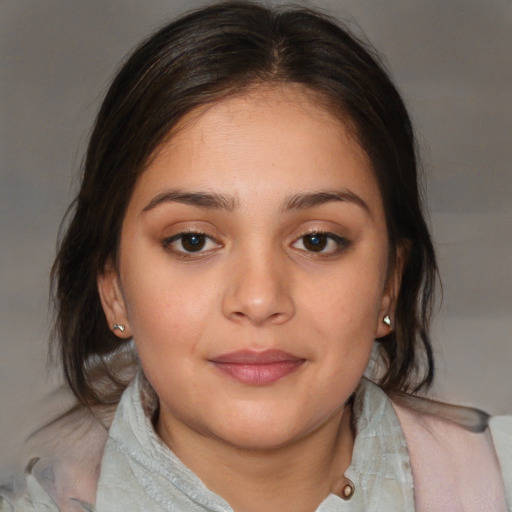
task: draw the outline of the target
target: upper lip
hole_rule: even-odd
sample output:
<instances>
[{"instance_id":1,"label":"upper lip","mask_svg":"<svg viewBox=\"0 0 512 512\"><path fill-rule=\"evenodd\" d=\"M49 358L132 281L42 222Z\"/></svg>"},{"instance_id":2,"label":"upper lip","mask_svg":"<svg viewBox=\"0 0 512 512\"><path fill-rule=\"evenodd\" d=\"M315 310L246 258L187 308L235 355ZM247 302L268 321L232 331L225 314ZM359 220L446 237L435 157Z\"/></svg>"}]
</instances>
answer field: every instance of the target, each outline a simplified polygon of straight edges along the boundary
<instances>
[{"instance_id":1,"label":"upper lip","mask_svg":"<svg viewBox=\"0 0 512 512\"><path fill-rule=\"evenodd\" d=\"M215 363L226 364L236 364L261 365L289 361L302 361L304 359L284 351L277 349L271 349L263 351L245 350L240 350L213 357L210 361Z\"/></svg>"}]
</instances>

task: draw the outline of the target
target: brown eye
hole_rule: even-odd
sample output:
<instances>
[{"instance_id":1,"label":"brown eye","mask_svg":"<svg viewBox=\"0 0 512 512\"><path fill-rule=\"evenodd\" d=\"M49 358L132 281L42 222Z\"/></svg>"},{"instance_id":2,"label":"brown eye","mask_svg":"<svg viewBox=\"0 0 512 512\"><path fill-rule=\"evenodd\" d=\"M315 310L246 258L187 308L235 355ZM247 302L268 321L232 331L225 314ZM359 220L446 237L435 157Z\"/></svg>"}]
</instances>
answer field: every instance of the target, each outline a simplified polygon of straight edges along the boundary
<instances>
[{"instance_id":1,"label":"brown eye","mask_svg":"<svg viewBox=\"0 0 512 512\"><path fill-rule=\"evenodd\" d=\"M184 256L194 254L201 255L210 252L215 249L220 247L219 243L211 237L200 232L183 232L175 235L162 241L162 245L164 249L178 255L180 254Z\"/></svg>"},{"instance_id":2,"label":"brown eye","mask_svg":"<svg viewBox=\"0 0 512 512\"><path fill-rule=\"evenodd\" d=\"M184 250L188 252L195 252L199 251L203 249L206 243L206 236L202 234L194 233L181 234L181 244Z\"/></svg>"},{"instance_id":3,"label":"brown eye","mask_svg":"<svg viewBox=\"0 0 512 512\"><path fill-rule=\"evenodd\" d=\"M303 244L306 250L313 252L319 252L324 251L327 245L328 239L327 234L321 233L313 233L307 235L303 237Z\"/></svg>"},{"instance_id":4,"label":"brown eye","mask_svg":"<svg viewBox=\"0 0 512 512\"><path fill-rule=\"evenodd\" d=\"M351 245L351 242L345 238L330 232L312 232L304 235L297 239L292 245L292 247L309 254L317 254L324 257L334 256L342 252Z\"/></svg>"}]
</instances>

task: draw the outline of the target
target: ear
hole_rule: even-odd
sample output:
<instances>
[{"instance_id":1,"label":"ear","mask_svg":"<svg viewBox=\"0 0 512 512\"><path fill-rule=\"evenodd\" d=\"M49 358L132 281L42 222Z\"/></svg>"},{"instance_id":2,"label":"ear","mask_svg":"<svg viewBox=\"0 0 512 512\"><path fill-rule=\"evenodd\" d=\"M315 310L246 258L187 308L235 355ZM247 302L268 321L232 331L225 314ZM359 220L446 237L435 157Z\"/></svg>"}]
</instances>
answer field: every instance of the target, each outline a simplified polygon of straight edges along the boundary
<instances>
[{"instance_id":1,"label":"ear","mask_svg":"<svg viewBox=\"0 0 512 512\"><path fill-rule=\"evenodd\" d=\"M381 305L377 322L375 336L376 340L389 334L393 331L395 317L396 303L400 289L403 271L407 258L409 246L405 241L397 248L394 262L388 273L385 289L381 301ZM389 316L391 326L383 320Z\"/></svg>"},{"instance_id":2,"label":"ear","mask_svg":"<svg viewBox=\"0 0 512 512\"><path fill-rule=\"evenodd\" d=\"M119 283L118 273L110 261L105 266L104 271L97 277L97 285L101 303L109 327L118 338L126 339L132 336L131 328L128 321L125 304ZM124 326L124 330L118 329L114 329L114 325Z\"/></svg>"}]
</instances>

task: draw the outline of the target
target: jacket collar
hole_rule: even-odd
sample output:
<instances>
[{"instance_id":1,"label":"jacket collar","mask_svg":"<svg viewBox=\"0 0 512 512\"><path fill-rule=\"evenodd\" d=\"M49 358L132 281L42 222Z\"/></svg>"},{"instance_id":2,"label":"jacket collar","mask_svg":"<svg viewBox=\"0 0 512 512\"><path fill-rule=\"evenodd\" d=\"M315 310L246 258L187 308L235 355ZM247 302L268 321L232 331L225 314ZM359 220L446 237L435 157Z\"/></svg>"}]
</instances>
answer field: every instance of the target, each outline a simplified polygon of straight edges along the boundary
<instances>
[{"instance_id":1,"label":"jacket collar","mask_svg":"<svg viewBox=\"0 0 512 512\"><path fill-rule=\"evenodd\" d=\"M97 510L113 510L113 505L140 503L140 509L155 510L170 510L169 503L183 504L184 509L194 511L233 512L227 502L207 488L196 475L183 464L155 433L151 421L157 405L156 396L141 372L126 390L119 405L111 427L103 459L97 495ZM316 512L347 511L389 512L399 510L414 510L414 496L412 474L405 440L400 424L389 399L379 387L364 378L356 390L353 408L356 434L352 462L344 475L356 485L353 497L348 502L335 495L328 496Z\"/></svg>"}]
</instances>

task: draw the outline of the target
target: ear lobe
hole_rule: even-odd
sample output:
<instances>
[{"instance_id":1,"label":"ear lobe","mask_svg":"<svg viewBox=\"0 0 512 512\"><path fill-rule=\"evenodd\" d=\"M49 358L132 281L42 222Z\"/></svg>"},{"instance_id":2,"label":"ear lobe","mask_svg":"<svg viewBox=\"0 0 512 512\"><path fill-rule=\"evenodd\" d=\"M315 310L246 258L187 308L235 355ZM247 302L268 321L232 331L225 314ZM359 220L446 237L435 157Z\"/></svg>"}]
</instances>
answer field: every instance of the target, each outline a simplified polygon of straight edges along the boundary
<instances>
[{"instance_id":1,"label":"ear lobe","mask_svg":"<svg viewBox=\"0 0 512 512\"><path fill-rule=\"evenodd\" d=\"M376 330L375 337L377 339L390 334L393 330L395 316L396 304L400 289L403 272L407 258L409 245L406 241L397 248L395 260L387 279L386 287L383 294Z\"/></svg>"},{"instance_id":2,"label":"ear lobe","mask_svg":"<svg viewBox=\"0 0 512 512\"><path fill-rule=\"evenodd\" d=\"M119 284L117 271L110 265L106 265L103 273L98 276L97 281L98 292L104 313L109 327L119 338L126 339L132 336L130 325L129 325L123 296ZM118 328L114 329L114 325L120 326L124 326L124 331Z\"/></svg>"},{"instance_id":3,"label":"ear lobe","mask_svg":"<svg viewBox=\"0 0 512 512\"><path fill-rule=\"evenodd\" d=\"M388 295L383 297L382 303L377 321L375 336L375 340L381 338L391 333L393 329L393 325L395 305L395 301L391 298L392 297ZM387 323L389 318L389 324Z\"/></svg>"}]
</instances>

